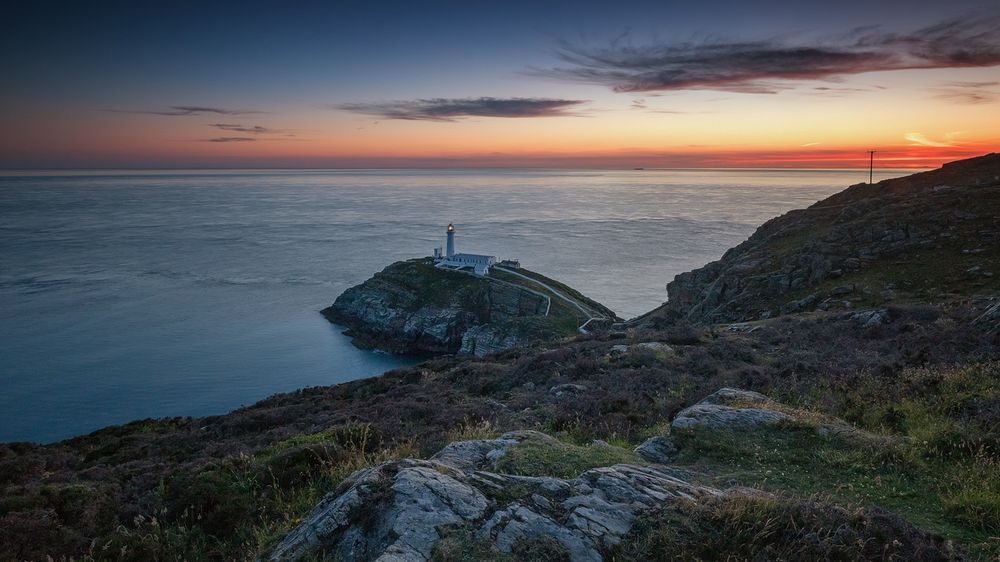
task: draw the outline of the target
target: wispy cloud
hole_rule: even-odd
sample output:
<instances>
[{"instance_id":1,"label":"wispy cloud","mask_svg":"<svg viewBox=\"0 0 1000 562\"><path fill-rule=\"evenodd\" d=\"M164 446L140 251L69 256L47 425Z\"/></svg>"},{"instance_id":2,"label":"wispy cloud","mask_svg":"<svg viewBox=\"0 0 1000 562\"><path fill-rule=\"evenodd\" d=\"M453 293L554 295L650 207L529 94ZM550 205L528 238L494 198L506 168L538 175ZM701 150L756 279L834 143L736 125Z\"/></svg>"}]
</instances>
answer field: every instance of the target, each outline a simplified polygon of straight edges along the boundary
<instances>
[{"instance_id":1,"label":"wispy cloud","mask_svg":"<svg viewBox=\"0 0 1000 562\"><path fill-rule=\"evenodd\" d=\"M934 140L927 138L924 134L915 132L904 134L904 138L909 141L911 146L919 146L941 148L948 148L956 146L954 139L957 133L949 133L945 135L945 140Z\"/></svg>"},{"instance_id":2,"label":"wispy cloud","mask_svg":"<svg viewBox=\"0 0 1000 562\"><path fill-rule=\"evenodd\" d=\"M527 73L574 81L606 85L620 92L643 92L663 90L718 90L745 93L773 93L791 86L789 81L822 80L867 72L927 68L980 67L1000 65L1000 11L953 19L907 33L886 32L877 27L860 28L834 38L796 43L775 39L756 41L720 41L712 40L634 43L627 34L599 47L562 42L555 53L563 64L554 68L530 68Z\"/></svg>"},{"instance_id":3,"label":"wispy cloud","mask_svg":"<svg viewBox=\"0 0 1000 562\"><path fill-rule=\"evenodd\" d=\"M215 137L217 138L206 139L205 142L220 143L247 142L253 142L258 139L251 137Z\"/></svg>"},{"instance_id":4,"label":"wispy cloud","mask_svg":"<svg viewBox=\"0 0 1000 562\"><path fill-rule=\"evenodd\" d=\"M112 109L108 111L119 113L127 113L144 114L164 116L190 116L207 114L226 115L236 115L259 114L266 113L262 111L201 106L169 106L168 108L160 110L140 110Z\"/></svg>"},{"instance_id":5,"label":"wispy cloud","mask_svg":"<svg viewBox=\"0 0 1000 562\"><path fill-rule=\"evenodd\" d=\"M225 131L251 134L256 135L272 135L295 136L290 130L280 129L275 129L256 125L246 126L240 124L214 123L207 126Z\"/></svg>"},{"instance_id":6,"label":"wispy cloud","mask_svg":"<svg viewBox=\"0 0 1000 562\"><path fill-rule=\"evenodd\" d=\"M937 97L964 104L978 104L991 103L996 101L1000 101L1000 82L996 81L985 81L971 82L948 82L938 89Z\"/></svg>"},{"instance_id":7,"label":"wispy cloud","mask_svg":"<svg viewBox=\"0 0 1000 562\"><path fill-rule=\"evenodd\" d=\"M439 98L367 103L347 103L334 106L335 109L376 116L387 119L438 121L455 121L467 117L488 117L511 118L550 117L576 115L568 110L583 104L586 100L576 100L541 98L505 98L481 97L479 98Z\"/></svg>"}]
</instances>

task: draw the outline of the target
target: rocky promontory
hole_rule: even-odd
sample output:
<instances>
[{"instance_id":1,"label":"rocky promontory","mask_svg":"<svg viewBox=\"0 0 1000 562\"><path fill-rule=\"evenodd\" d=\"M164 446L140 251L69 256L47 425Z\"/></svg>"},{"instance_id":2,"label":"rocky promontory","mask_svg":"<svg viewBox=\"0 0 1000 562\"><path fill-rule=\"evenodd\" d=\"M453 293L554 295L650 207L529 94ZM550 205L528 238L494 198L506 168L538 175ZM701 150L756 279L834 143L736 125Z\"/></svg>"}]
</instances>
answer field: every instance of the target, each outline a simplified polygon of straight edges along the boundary
<instances>
[{"instance_id":1,"label":"rocky promontory","mask_svg":"<svg viewBox=\"0 0 1000 562\"><path fill-rule=\"evenodd\" d=\"M461 272L437 268L431 259L421 258L394 263L361 284L347 290L322 312L330 321L344 326L356 345L399 353L422 355L457 353L482 356L538 341L550 340L579 333L580 326L597 327L600 322L617 319L613 312L573 290L530 271L521 269L514 274L494 269L487 278Z\"/></svg>"},{"instance_id":2,"label":"rocky promontory","mask_svg":"<svg viewBox=\"0 0 1000 562\"><path fill-rule=\"evenodd\" d=\"M669 302L650 317L663 316L690 321L726 322L751 320L792 313L880 306L892 303L936 302L958 295L990 295L1000 291L1000 270L994 267L1000 259L1000 154L991 154L944 165L940 169L876 183L855 185L807 208L791 211L762 225L748 240L726 252L720 260L678 276L667 285Z\"/></svg>"}]
</instances>

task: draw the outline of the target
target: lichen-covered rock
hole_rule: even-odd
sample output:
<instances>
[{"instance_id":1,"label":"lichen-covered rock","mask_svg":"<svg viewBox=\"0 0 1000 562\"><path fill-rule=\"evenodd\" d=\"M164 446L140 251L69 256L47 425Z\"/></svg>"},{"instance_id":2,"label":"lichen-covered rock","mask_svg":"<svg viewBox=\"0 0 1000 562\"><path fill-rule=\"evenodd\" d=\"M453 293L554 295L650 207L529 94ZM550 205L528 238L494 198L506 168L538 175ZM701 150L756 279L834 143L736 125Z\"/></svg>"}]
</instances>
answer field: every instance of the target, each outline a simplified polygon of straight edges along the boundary
<instances>
[{"instance_id":1,"label":"lichen-covered rock","mask_svg":"<svg viewBox=\"0 0 1000 562\"><path fill-rule=\"evenodd\" d=\"M515 446L521 439L553 439L535 432L517 432L494 439L451 444L429 461L407 460L389 462L355 473L320 505L270 553L269 561L289 561L328 553L346 560L393 562L427 561L444 528L463 525L504 552L510 552L519 541L543 538L555 540L574 562L594 562L602 560L601 551L617 544L629 531L638 516L680 498L693 499L720 495L719 490L689 483L667 467L620 465L591 469L573 479L519 476L480 471L476 467L489 466L492 452Z\"/></svg>"},{"instance_id":2,"label":"lichen-covered rock","mask_svg":"<svg viewBox=\"0 0 1000 562\"><path fill-rule=\"evenodd\" d=\"M667 464L671 462L678 451L677 447L667 437L661 436L657 436L648 439L633 450L644 459L651 462L661 464Z\"/></svg>"},{"instance_id":3,"label":"lichen-covered rock","mask_svg":"<svg viewBox=\"0 0 1000 562\"><path fill-rule=\"evenodd\" d=\"M529 439L544 443L555 439L538 431L523 430L506 433L495 439L459 441L450 443L432 457L432 460L463 470L496 469L497 463L507 452L509 448L517 445Z\"/></svg>"},{"instance_id":4,"label":"lichen-covered rock","mask_svg":"<svg viewBox=\"0 0 1000 562\"><path fill-rule=\"evenodd\" d=\"M764 429L776 430L783 427L794 430L808 429L825 438L871 443L886 443L889 438L861 430L838 418L788 407L779 403L764 395L756 392L730 388L723 388L678 413L671 424L671 433L680 436L686 436L700 430L746 432Z\"/></svg>"},{"instance_id":5,"label":"lichen-covered rock","mask_svg":"<svg viewBox=\"0 0 1000 562\"><path fill-rule=\"evenodd\" d=\"M777 424L784 421L792 421L792 416L767 406L776 404L767 397L759 393L729 388L723 388L690 407L679 412L671 424L671 431L680 433L697 429L713 429L735 431L744 431Z\"/></svg>"},{"instance_id":6,"label":"lichen-covered rock","mask_svg":"<svg viewBox=\"0 0 1000 562\"><path fill-rule=\"evenodd\" d=\"M679 413L672 423L670 428L675 432L681 432L694 429L720 429L733 431L754 429L761 426L772 425L792 419L786 414L773 410L754 408L733 408L725 406L706 404L700 404L688 408Z\"/></svg>"}]
</instances>

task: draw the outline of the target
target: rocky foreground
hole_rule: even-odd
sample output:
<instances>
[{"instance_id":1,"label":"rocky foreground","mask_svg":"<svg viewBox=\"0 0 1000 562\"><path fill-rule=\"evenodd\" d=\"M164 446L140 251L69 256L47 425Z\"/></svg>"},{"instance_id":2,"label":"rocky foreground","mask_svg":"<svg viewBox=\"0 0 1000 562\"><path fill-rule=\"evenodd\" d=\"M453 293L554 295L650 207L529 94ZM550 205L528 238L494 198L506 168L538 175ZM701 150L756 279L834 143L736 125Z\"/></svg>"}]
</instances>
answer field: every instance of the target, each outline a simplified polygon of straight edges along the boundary
<instances>
[{"instance_id":1,"label":"rocky foreground","mask_svg":"<svg viewBox=\"0 0 1000 562\"><path fill-rule=\"evenodd\" d=\"M558 440L536 431L515 431L493 439L453 442L427 460L409 459L386 462L354 473L319 505L267 557L272 562L331 557L338 560L363 560L421 562L440 556L440 550L474 548L481 552L532 556L547 551L574 562L599 562L634 535L633 529L654 513L698 503L770 501L769 495L741 488L719 489L696 483L697 475L669 466L677 448L668 436L654 436L635 449L635 464L621 464L592 468L571 479L542 476L521 476L498 471L508 456L521 448L532 447L531 456L543 456L563 448ZM680 412L671 424L673 438L696 438L701 431L736 433L740 439L755 441L760 432L814 431L828 439L843 439L855 446L870 446L883 438L858 430L838 419L821 419L777 403L758 393L725 388ZM951 544L919 532L898 521L892 523L907 530L888 543L875 538L882 533L897 533L887 521L868 521L845 511L839 544L859 555L876 555L899 560L958 560L958 556ZM597 442L590 447L613 448L609 443ZM463 537L459 545L446 537Z\"/></svg>"}]
</instances>

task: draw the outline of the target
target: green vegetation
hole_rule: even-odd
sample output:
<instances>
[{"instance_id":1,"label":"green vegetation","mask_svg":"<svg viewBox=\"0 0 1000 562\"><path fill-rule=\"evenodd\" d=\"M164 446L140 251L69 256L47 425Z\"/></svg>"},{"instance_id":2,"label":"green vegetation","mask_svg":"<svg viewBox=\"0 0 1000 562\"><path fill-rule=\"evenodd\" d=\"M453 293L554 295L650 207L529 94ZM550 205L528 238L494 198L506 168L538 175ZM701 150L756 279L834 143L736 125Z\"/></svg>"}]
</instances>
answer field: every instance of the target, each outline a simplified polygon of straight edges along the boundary
<instances>
[{"instance_id":1,"label":"green vegetation","mask_svg":"<svg viewBox=\"0 0 1000 562\"><path fill-rule=\"evenodd\" d=\"M816 498L854 508L876 505L902 515L920 528L943 535L980 556L1000 556L1000 442L995 407L1000 401L1000 363L993 362L960 367L910 369L891 382L870 375L850 386L839 386L814 395L829 403L831 397L838 401L840 414L861 427L890 436L882 441L823 436L807 426L760 432L751 438L724 432L705 432L676 438L681 450L679 465L712 475L705 482L720 486L736 484Z\"/></svg>"},{"instance_id":2,"label":"green vegetation","mask_svg":"<svg viewBox=\"0 0 1000 562\"><path fill-rule=\"evenodd\" d=\"M764 300L767 307L778 310L781 304L815 294L825 299L837 287L855 287L852 292L834 299L851 301L854 308L867 308L885 305L889 303L905 304L943 301L956 295L994 294L1000 292L1000 271L995 271L991 277L968 273L970 269L1000 262L1000 247L991 247L978 254L963 254L952 248L914 251L899 259L884 259L876 261L857 271L845 273L842 277L825 280L819 283Z\"/></svg>"},{"instance_id":3,"label":"green vegetation","mask_svg":"<svg viewBox=\"0 0 1000 562\"><path fill-rule=\"evenodd\" d=\"M822 503L760 494L730 494L720 498L696 501L681 500L669 505L655 515L640 521L609 559L617 562L632 561L670 562L747 561L765 560L809 562L872 560L906 562L950 559L954 553L947 544L913 531L902 519L880 510L844 509Z\"/></svg>"},{"instance_id":4,"label":"green vegetation","mask_svg":"<svg viewBox=\"0 0 1000 562\"><path fill-rule=\"evenodd\" d=\"M505 456L500 459L497 467L500 472L528 476L552 476L567 479L576 477L583 472L592 468L626 463L631 464L647 464L630 449L608 444L575 445L554 439L528 439L515 447L511 447Z\"/></svg>"},{"instance_id":5,"label":"green vegetation","mask_svg":"<svg viewBox=\"0 0 1000 562\"><path fill-rule=\"evenodd\" d=\"M241 454L195 473L183 474L161 483L158 492L165 504L158 517L137 516L129 525L119 525L112 534L94 545L86 560L249 560L273 546L346 477L359 469L392 459L417 456L417 452L407 445L388 448L380 446L380 439L369 426L352 424L313 434L300 435L276 443L257 455Z\"/></svg>"},{"instance_id":6,"label":"green vegetation","mask_svg":"<svg viewBox=\"0 0 1000 562\"><path fill-rule=\"evenodd\" d=\"M539 273L522 268L518 270L518 273L539 281L551 287L566 296L576 301L584 307L588 309L596 316L605 316L613 319L615 315L611 310L590 298L584 295L577 290L560 282L547 277ZM498 278L521 284L533 289L548 292L539 286L527 284L524 279L509 274L503 271L495 270L490 275Z\"/></svg>"}]
</instances>

